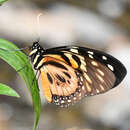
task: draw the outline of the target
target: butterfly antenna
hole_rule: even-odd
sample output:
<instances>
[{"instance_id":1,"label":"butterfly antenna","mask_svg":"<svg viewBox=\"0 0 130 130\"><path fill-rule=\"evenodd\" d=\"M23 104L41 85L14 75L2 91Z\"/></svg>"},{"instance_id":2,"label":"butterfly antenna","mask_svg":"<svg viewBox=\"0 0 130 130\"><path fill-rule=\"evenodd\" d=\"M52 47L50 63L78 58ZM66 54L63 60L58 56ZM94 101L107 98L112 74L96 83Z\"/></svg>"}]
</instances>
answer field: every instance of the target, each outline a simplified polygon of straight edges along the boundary
<instances>
[{"instance_id":1,"label":"butterfly antenna","mask_svg":"<svg viewBox=\"0 0 130 130\"><path fill-rule=\"evenodd\" d=\"M37 27L38 38L37 40L39 43L40 39L40 16L44 15L41 13L40 12L37 16L37 23L38 29Z\"/></svg>"}]
</instances>

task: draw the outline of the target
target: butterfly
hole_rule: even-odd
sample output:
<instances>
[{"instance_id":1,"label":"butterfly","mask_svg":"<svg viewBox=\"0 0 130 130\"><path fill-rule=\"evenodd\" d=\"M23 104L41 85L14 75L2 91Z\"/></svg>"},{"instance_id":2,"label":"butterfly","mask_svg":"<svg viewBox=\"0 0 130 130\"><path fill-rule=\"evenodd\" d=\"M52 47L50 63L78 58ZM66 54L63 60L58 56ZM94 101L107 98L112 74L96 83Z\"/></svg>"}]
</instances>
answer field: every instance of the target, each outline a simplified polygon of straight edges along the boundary
<instances>
[{"instance_id":1,"label":"butterfly","mask_svg":"<svg viewBox=\"0 0 130 130\"><path fill-rule=\"evenodd\" d=\"M53 103L61 107L67 107L75 103L84 97L91 96L103 93L117 86L124 78L127 72L126 69L122 63L118 60L112 56L103 52L96 50L88 48L77 46L64 46L53 48L47 49L43 49L39 44L39 42L34 42L31 48L31 52L30 52L29 56L34 67L34 69L40 71L40 75L42 83L42 86L43 92L46 98L49 103Z\"/></svg>"}]
</instances>

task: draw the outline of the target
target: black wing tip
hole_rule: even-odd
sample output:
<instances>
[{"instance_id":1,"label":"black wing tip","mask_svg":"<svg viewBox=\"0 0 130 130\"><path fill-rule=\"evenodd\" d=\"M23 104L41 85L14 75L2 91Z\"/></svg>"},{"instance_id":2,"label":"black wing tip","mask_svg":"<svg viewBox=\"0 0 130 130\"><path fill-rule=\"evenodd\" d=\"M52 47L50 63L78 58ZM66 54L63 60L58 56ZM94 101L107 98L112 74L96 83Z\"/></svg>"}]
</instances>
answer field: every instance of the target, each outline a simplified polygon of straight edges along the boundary
<instances>
[{"instance_id":1,"label":"black wing tip","mask_svg":"<svg viewBox=\"0 0 130 130\"><path fill-rule=\"evenodd\" d=\"M120 73L116 74L116 81L114 87L115 87L121 83L127 74L127 70L125 66L121 63L120 64L118 70Z\"/></svg>"}]
</instances>

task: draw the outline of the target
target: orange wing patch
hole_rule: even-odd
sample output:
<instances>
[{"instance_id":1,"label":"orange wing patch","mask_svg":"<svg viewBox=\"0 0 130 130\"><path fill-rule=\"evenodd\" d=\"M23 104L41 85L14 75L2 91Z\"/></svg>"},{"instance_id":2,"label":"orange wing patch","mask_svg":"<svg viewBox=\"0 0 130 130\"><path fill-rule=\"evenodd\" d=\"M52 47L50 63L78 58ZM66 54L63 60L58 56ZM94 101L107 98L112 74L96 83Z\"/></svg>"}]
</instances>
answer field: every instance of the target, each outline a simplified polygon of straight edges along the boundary
<instances>
[{"instance_id":1,"label":"orange wing patch","mask_svg":"<svg viewBox=\"0 0 130 130\"><path fill-rule=\"evenodd\" d=\"M41 71L41 75L42 85L43 91L45 96L48 101L48 102L52 102L52 95L50 90L50 86L47 76L46 71L45 73L44 69L39 70Z\"/></svg>"},{"instance_id":2,"label":"orange wing patch","mask_svg":"<svg viewBox=\"0 0 130 130\"><path fill-rule=\"evenodd\" d=\"M71 54L69 53L65 53L65 57L66 55L70 61L71 64L73 68L78 68L79 67L77 62L73 59ZM64 62L64 63L68 63L59 55L51 54L47 54L49 55L46 55L46 57L54 58Z\"/></svg>"},{"instance_id":3,"label":"orange wing patch","mask_svg":"<svg viewBox=\"0 0 130 130\"><path fill-rule=\"evenodd\" d=\"M78 88L78 80L74 69L70 66L58 59L51 57L48 56L44 57L43 61L45 64L42 68L41 71L42 85L45 96L50 103L51 101L52 95L67 96L75 92L76 88ZM61 66L56 66L56 64L60 65ZM53 63L51 62L55 63L54 65L50 63ZM49 64L46 64L47 62Z\"/></svg>"},{"instance_id":4,"label":"orange wing patch","mask_svg":"<svg viewBox=\"0 0 130 130\"><path fill-rule=\"evenodd\" d=\"M79 67L77 63L74 59L70 59L70 63L71 63L73 68L78 68Z\"/></svg>"},{"instance_id":5,"label":"orange wing patch","mask_svg":"<svg viewBox=\"0 0 130 130\"><path fill-rule=\"evenodd\" d=\"M61 61L66 62L60 55L52 54L47 54L46 57L51 57L57 59Z\"/></svg>"},{"instance_id":6,"label":"orange wing patch","mask_svg":"<svg viewBox=\"0 0 130 130\"><path fill-rule=\"evenodd\" d=\"M66 55L70 61L71 64L73 68L78 68L79 67L77 62L72 58L72 54L70 53L64 53L65 57Z\"/></svg>"},{"instance_id":7,"label":"orange wing patch","mask_svg":"<svg viewBox=\"0 0 130 130\"><path fill-rule=\"evenodd\" d=\"M51 57L46 57L44 58L44 62L47 62L45 63L52 61L55 63L57 63L61 65L62 67L61 69L59 65L59 67L51 64L45 65L42 69L46 72L47 72L49 76L47 77L49 81L50 81L49 83L49 84L51 91L52 94L62 96L67 96L72 93L74 93L76 89L78 86L78 82L77 77L75 73L75 70L70 66L69 66L65 63L61 61ZM54 81L52 83L50 80Z\"/></svg>"}]
</instances>

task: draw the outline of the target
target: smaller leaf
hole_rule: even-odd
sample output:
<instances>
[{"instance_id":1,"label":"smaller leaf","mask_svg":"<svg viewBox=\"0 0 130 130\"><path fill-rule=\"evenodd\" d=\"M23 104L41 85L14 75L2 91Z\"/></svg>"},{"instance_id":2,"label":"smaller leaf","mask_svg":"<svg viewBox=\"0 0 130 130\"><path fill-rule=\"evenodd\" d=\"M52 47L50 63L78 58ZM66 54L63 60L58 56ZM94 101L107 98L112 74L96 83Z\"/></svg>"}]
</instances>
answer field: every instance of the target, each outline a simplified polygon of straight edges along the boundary
<instances>
[{"instance_id":1,"label":"smaller leaf","mask_svg":"<svg viewBox=\"0 0 130 130\"><path fill-rule=\"evenodd\" d=\"M16 97L20 97L18 93L14 90L6 85L0 83L0 95L4 95Z\"/></svg>"},{"instance_id":2,"label":"smaller leaf","mask_svg":"<svg viewBox=\"0 0 130 130\"><path fill-rule=\"evenodd\" d=\"M9 0L0 0L0 5L1 5L5 2Z\"/></svg>"}]
</instances>

